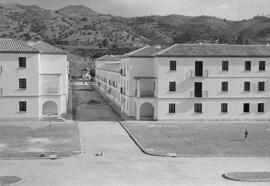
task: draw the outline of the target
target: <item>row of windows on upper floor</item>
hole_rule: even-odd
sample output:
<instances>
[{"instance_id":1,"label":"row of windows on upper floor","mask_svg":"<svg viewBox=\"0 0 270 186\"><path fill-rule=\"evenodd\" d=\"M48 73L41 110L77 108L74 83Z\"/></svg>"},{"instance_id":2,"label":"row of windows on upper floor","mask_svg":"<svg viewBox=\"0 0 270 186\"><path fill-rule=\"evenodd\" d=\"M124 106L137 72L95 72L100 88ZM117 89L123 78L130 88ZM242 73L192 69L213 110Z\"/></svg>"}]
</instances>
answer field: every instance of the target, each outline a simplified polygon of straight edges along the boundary
<instances>
[{"instance_id":1,"label":"row of windows on upper floor","mask_svg":"<svg viewBox=\"0 0 270 186\"><path fill-rule=\"evenodd\" d=\"M222 61L222 63L221 70L224 71L229 71L229 61ZM170 70L172 71L176 71L177 67L177 61L170 61ZM266 67L266 65L265 61L259 61L259 71L265 71ZM251 71L251 61L245 61L244 67L245 71ZM201 61L197 61L195 62L195 66L196 68L196 63L198 64L199 63L203 64L203 62Z\"/></svg>"},{"instance_id":2,"label":"row of windows on upper floor","mask_svg":"<svg viewBox=\"0 0 270 186\"><path fill-rule=\"evenodd\" d=\"M194 106L194 113L203 113L203 104L201 103L195 103ZM221 103L221 113L228 113L229 111L228 107L228 103ZM176 112L176 104L174 103L170 103L169 106L169 113L171 114L175 114ZM250 103L243 103L243 112L245 113L249 113L250 111ZM257 112L260 113L264 113L264 103L258 103L257 106Z\"/></svg>"},{"instance_id":3,"label":"row of windows on upper floor","mask_svg":"<svg viewBox=\"0 0 270 186\"><path fill-rule=\"evenodd\" d=\"M96 78L100 80L101 81L106 82L104 83L109 83L109 85L113 85L111 86L117 87L119 83L121 84L118 80L118 82L114 79L115 80L109 79L108 81L108 78L106 78L101 75L96 75ZM128 81L124 80L124 83L122 83L127 89L128 91Z\"/></svg>"},{"instance_id":4,"label":"row of windows on upper floor","mask_svg":"<svg viewBox=\"0 0 270 186\"><path fill-rule=\"evenodd\" d=\"M111 85L115 87L117 87L117 82L112 80L106 81L108 80L104 77L98 77L97 75L97 79L99 79L104 82L106 83L110 83L108 84ZM100 83L100 82L99 81L99 83Z\"/></svg>"},{"instance_id":5,"label":"row of windows on upper floor","mask_svg":"<svg viewBox=\"0 0 270 186\"><path fill-rule=\"evenodd\" d=\"M221 82L221 91L224 92L228 92L229 83L227 82ZM175 92L176 90L176 82L169 82L169 91L171 92ZM263 81L259 82L258 83L258 91L265 91L265 82ZM251 83L249 82L244 82L244 91L249 92L247 91L251 91ZM196 82L194 83L195 85L195 90L196 88L197 86L200 89L202 89L202 82Z\"/></svg>"},{"instance_id":6,"label":"row of windows on upper floor","mask_svg":"<svg viewBox=\"0 0 270 186\"><path fill-rule=\"evenodd\" d=\"M19 89L23 89L22 90L27 88L27 79L25 78L20 78L19 81ZM46 91L53 93L57 93L58 91L57 87L49 87L45 89L48 90Z\"/></svg>"},{"instance_id":7,"label":"row of windows on upper floor","mask_svg":"<svg viewBox=\"0 0 270 186\"><path fill-rule=\"evenodd\" d=\"M18 64L19 68L26 68L26 57L19 57L18 60ZM3 69L1 65L0 68L0 75L3 71Z\"/></svg>"}]
</instances>

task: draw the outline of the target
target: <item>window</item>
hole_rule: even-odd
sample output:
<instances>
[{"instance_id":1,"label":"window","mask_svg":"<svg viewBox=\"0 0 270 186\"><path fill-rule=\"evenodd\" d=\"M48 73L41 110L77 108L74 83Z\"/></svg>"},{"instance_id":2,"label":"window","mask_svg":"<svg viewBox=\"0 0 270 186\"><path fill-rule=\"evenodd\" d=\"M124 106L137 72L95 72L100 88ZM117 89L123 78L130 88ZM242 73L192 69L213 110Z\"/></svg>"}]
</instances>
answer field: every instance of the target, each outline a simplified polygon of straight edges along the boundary
<instances>
[{"instance_id":1,"label":"window","mask_svg":"<svg viewBox=\"0 0 270 186\"><path fill-rule=\"evenodd\" d=\"M227 92L228 90L228 82L222 82L222 88L221 86L222 91Z\"/></svg>"},{"instance_id":2,"label":"window","mask_svg":"<svg viewBox=\"0 0 270 186\"><path fill-rule=\"evenodd\" d=\"M24 57L19 57L19 67L22 68L26 68L26 58Z\"/></svg>"},{"instance_id":3,"label":"window","mask_svg":"<svg viewBox=\"0 0 270 186\"><path fill-rule=\"evenodd\" d=\"M203 92L202 89L202 82L195 82L194 85L194 96L197 97L202 97Z\"/></svg>"},{"instance_id":4,"label":"window","mask_svg":"<svg viewBox=\"0 0 270 186\"><path fill-rule=\"evenodd\" d=\"M228 104L226 103L221 103L221 112L223 113L227 113L228 111Z\"/></svg>"},{"instance_id":5,"label":"window","mask_svg":"<svg viewBox=\"0 0 270 186\"><path fill-rule=\"evenodd\" d=\"M169 91L176 91L176 82L169 82Z\"/></svg>"},{"instance_id":6,"label":"window","mask_svg":"<svg viewBox=\"0 0 270 186\"><path fill-rule=\"evenodd\" d=\"M265 71L265 61L259 61L259 71Z\"/></svg>"},{"instance_id":7,"label":"window","mask_svg":"<svg viewBox=\"0 0 270 186\"><path fill-rule=\"evenodd\" d=\"M169 104L169 113L175 113L175 104Z\"/></svg>"},{"instance_id":8,"label":"window","mask_svg":"<svg viewBox=\"0 0 270 186\"><path fill-rule=\"evenodd\" d=\"M27 110L27 105L26 101L20 101L19 104L19 111L22 112L26 112Z\"/></svg>"},{"instance_id":9,"label":"window","mask_svg":"<svg viewBox=\"0 0 270 186\"><path fill-rule=\"evenodd\" d=\"M258 103L258 112L264 112L264 103Z\"/></svg>"},{"instance_id":10,"label":"window","mask_svg":"<svg viewBox=\"0 0 270 186\"><path fill-rule=\"evenodd\" d=\"M195 76L198 77L202 77L203 75L203 61L195 61Z\"/></svg>"},{"instance_id":11,"label":"window","mask_svg":"<svg viewBox=\"0 0 270 186\"><path fill-rule=\"evenodd\" d=\"M251 69L251 61L245 61L245 71L250 71Z\"/></svg>"},{"instance_id":12,"label":"window","mask_svg":"<svg viewBox=\"0 0 270 186\"><path fill-rule=\"evenodd\" d=\"M202 104L200 103L195 103L194 106L194 112L197 113L202 113Z\"/></svg>"},{"instance_id":13,"label":"window","mask_svg":"<svg viewBox=\"0 0 270 186\"><path fill-rule=\"evenodd\" d=\"M244 82L244 91L250 91L250 82Z\"/></svg>"},{"instance_id":14,"label":"window","mask_svg":"<svg viewBox=\"0 0 270 186\"><path fill-rule=\"evenodd\" d=\"M22 89L26 89L26 79L19 79L19 88Z\"/></svg>"},{"instance_id":15,"label":"window","mask_svg":"<svg viewBox=\"0 0 270 186\"><path fill-rule=\"evenodd\" d=\"M175 71L176 69L176 61L170 61L170 70Z\"/></svg>"},{"instance_id":16,"label":"window","mask_svg":"<svg viewBox=\"0 0 270 186\"><path fill-rule=\"evenodd\" d=\"M263 82L258 82L258 91L265 91L265 83Z\"/></svg>"},{"instance_id":17,"label":"window","mask_svg":"<svg viewBox=\"0 0 270 186\"><path fill-rule=\"evenodd\" d=\"M250 104L248 103L244 103L243 106L243 112L245 113L249 113L250 111Z\"/></svg>"},{"instance_id":18,"label":"window","mask_svg":"<svg viewBox=\"0 0 270 186\"><path fill-rule=\"evenodd\" d=\"M222 61L222 71L228 71L229 69L229 62L227 61Z\"/></svg>"}]
</instances>

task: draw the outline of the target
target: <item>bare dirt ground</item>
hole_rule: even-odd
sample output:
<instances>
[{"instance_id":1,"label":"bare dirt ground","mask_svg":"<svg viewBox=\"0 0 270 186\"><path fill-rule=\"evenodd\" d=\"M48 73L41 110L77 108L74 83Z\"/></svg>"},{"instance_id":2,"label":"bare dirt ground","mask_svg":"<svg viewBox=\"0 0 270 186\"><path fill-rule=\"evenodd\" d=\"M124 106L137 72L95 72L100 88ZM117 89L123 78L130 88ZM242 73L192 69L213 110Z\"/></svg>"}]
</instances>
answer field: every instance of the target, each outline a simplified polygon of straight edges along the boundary
<instances>
[{"instance_id":1,"label":"bare dirt ground","mask_svg":"<svg viewBox=\"0 0 270 186\"><path fill-rule=\"evenodd\" d=\"M78 124L74 123L53 123L51 127L49 127L49 123L41 122L43 123L12 123L0 123L0 158L35 158L40 157L41 153L47 156L54 154L59 156L57 157L65 157L73 155L80 154L80 138Z\"/></svg>"},{"instance_id":2,"label":"bare dirt ground","mask_svg":"<svg viewBox=\"0 0 270 186\"><path fill-rule=\"evenodd\" d=\"M270 157L270 128L269 124L178 124L174 123L174 124L158 122L153 122L149 123L144 121L145 122L135 122L137 123L127 122L125 125L133 135L141 144L146 149L150 150L149 152L156 154L165 155L168 153L175 153L179 156L210 156L219 157L225 156L232 157L230 156L241 157ZM247 140L245 139L244 134L246 128L249 132Z\"/></svg>"}]
</instances>

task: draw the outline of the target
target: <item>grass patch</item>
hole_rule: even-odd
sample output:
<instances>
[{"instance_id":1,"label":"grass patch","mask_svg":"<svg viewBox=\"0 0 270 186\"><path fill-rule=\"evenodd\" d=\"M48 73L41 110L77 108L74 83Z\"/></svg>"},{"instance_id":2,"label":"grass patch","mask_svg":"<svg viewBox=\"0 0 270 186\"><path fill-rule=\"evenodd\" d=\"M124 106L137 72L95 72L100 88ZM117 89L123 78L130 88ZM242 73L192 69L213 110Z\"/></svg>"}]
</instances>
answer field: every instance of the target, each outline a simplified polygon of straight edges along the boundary
<instances>
[{"instance_id":1,"label":"grass patch","mask_svg":"<svg viewBox=\"0 0 270 186\"><path fill-rule=\"evenodd\" d=\"M40 156L41 153L43 153L47 156L51 154L55 154L59 157L64 157L74 155L80 153L80 141L78 125L76 124L67 124L61 123L53 124L52 127L49 127L49 123L41 126L37 123L32 125L8 126L0 126L0 158L32 158Z\"/></svg>"},{"instance_id":2,"label":"grass patch","mask_svg":"<svg viewBox=\"0 0 270 186\"><path fill-rule=\"evenodd\" d=\"M125 125L145 149L151 149L152 154L166 155L169 153L175 153L179 156L226 156L247 157L251 156L258 157L270 157L270 125L264 124L214 124L209 125L205 124L178 124L152 123L143 122L141 123L126 123ZM247 141L244 136L245 129L247 129L249 133Z\"/></svg>"}]
</instances>

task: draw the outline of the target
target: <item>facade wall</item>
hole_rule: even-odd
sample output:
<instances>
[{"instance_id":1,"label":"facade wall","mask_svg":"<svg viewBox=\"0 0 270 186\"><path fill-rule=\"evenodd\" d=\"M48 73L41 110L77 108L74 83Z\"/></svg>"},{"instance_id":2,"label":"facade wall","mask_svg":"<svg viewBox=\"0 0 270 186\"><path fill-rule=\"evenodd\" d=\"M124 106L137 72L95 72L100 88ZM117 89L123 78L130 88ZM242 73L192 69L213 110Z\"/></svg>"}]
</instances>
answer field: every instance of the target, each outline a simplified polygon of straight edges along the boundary
<instances>
[{"instance_id":1,"label":"facade wall","mask_svg":"<svg viewBox=\"0 0 270 186\"><path fill-rule=\"evenodd\" d=\"M120 107L121 103L120 94L120 74L116 72L99 70L100 69L96 69L96 80L98 88L112 101L118 106Z\"/></svg>"},{"instance_id":2,"label":"facade wall","mask_svg":"<svg viewBox=\"0 0 270 186\"><path fill-rule=\"evenodd\" d=\"M41 54L40 61L40 66L39 71L42 76L42 74L51 75L59 75L60 81L60 85L61 89L60 90L61 94L68 94L68 65L66 55L49 55Z\"/></svg>"},{"instance_id":3,"label":"facade wall","mask_svg":"<svg viewBox=\"0 0 270 186\"><path fill-rule=\"evenodd\" d=\"M38 96L39 92L39 72L38 74L39 65L38 60L39 62L39 55L37 54L0 54L0 66L2 66L2 72L0 75L0 88L3 88L3 96ZM20 57L26 57L27 62L26 67L27 68L19 68L19 62L18 58ZM19 79L21 78L25 78L27 82L27 88L25 89L19 89Z\"/></svg>"},{"instance_id":4,"label":"facade wall","mask_svg":"<svg viewBox=\"0 0 270 186\"><path fill-rule=\"evenodd\" d=\"M154 58L122 58L121 63L122 75L120 75L119 88L123 88L123 92L120 96L120 101L122 112L131 117L140 119L140 112L141 106L145 103L151 103L154 107L154 120L200 120L205 119L221 121L240 120L270 120L270 58L262 58L254 57L250 58L240 57L207 57L203 58L189 57L184 58L180 57L156 57ZM194 77L195 61L202 61L203 65L204 77ZM194 98L194 86L195 82L202 82L203 98ZM136 97L136 89L147 91L154 90L154 95L149 97ZM194 103L202 103L202 113L194 113ZM97 80L101 85L100 89L104 91L108 87L108 83L102 79ZM228 103L228 113L221 113L221 103ZM243 113L243 103L250 103L250 113ZM228 61L229 65L229 71L222 71L222 61ZM266 71L259 71L259 61L265 61L266 65ZM169 91L169 82L176 82L176 91ZM175 71L170 70L170 61L176 61L177 67ZM258 91L258 82L264 82L265 87L265 91ZM251 61L251 70L246 72L245 68L245 61ZM228 91L222 91L222 82L228 82ZM250 82L250 91L244 91L244 82ZM258 112L258 103L264 103L264 112ZM169 104L175 104L175 113L169 113ZM112 77L106 72L97 72L103 77ZM133 77L148 77L151 79L145 79L137 80ZM156 77L152 79L149 77Z\"/></svg>"},{"instance_id":5,"label":"facade wall","mask_svg":"<svg viewBox=\"0 0 270 186\"><path fill-rule=\"evenodd\" d=\"M269 96L270 64L270 59L254 58L156 58L155 60L157 67L158 87L158 97L161 98L186 98L186 92L194 89L194 82L203 82L203 90L209 90L209 97L250 97L250 96L255 97ZM206 78L195 77L191 78L191 71L195 69L195 61L203 61L204 70L209 72ZM264 93L257 92L257 83L260 81L265 81L266 89ZM228 81L229 85L229 89L228 93L221 93L221 81ZM243 93L243 82L250 81L251 83L251 93ZM176 92L170 93L169 90L169 85L168 85L170 81L175 81L177 88ZM177 61L177 71L169 71L169 61ZM229 71L222 71L221 66L223 60L225 61L229 61ZM244 65L245 61L251 61L252 63L251 71L244 71ZM266 71L259 71L259 66L258 68L259 61L266 61ZM164 87L161 90L160 87Z\"/></svg>"},{"instance_id":6,"label":"facade wall","mask_svg":"<svg viewBox=\"0 0 270 186\"><path fill-rule=\"evenodd\" d=\"M0 75L0 88L2 88L2 94L0 97L0 105L10 105L6 107L0 107L0 118L37 118L42 117L42 109L43 103L47 100L54 100L59 106L59 115L66 112L66 108L68 91L68 70L66 56L64 55L54 55L32 54L20 54L9 53L5 54L0 54L0 65L2 69L2 73ZM19 101L26 101L27 105L27 112L19 112ZM43 91L45 89L54 87L60 90L57 94L53 93L52 95ZM19 57L26 57L26 68L19 68ZM19 78L26 78L26 89L19 89Z\"/></svg>"},{"instance_id":7,"label":"facade wall","mask_svg":"<svg viewBox=\"0 0 270 186\"><path fill-rule=\"evenodd\" d=\"M269 105L270 97L270 59L258 58L155 58L156 72L158 77L157 81L158 103L158 119L170 119L203 118L268 118L270 117ZM194 90L194 82L202 82L202 90L206 92L206 99L200 98L192 98L190 92ZM208 75L204 78L200 77L193 77L192 72L195 68L195 61L203 61L203 66ZM201 114L194 113L194 103L203 103L203 113ZM168 113L169 103L176 103L176 114L171 114ZM265 109L264 113L257 113L257 103L265 103ZM243 113L243 103L251 103L251 108L250 113ZM177 71L170 71L169 66L170 61L177 61ZM169 82L171 81L176 82L176 92L169 92ZM228 114L221 113L221 103L228 103ZM222 61L229 61L229 71L222 71ZM259 61L266 61L266 71L259 71ZM262 81L265 82L265 91L261 92L258 91L258 82ZM250 71L244 71L245 61L251 61L252 66ZM228 82L228 91L226 92L221 91L221 82ZM244 82L250 82L251 86L251 90L247 92L244 91Z\"/></svg>"},{"instance_id":8,"label":"facade wall","mask_svg":"<svg viewBox=\"0 0 270 186\"><path fill-rule=\"evenodd\" d=\"M158 99L158 106L156 109L158 110L157 119L160 120L182 120L182 119L186 120L207 119L214 120L214 119L227 121L232 120L258 119L264 120L269 119L270 113L270 99L249 99L245 98L233 99L229 98L227 99ZM194 103L202 103L202 109L203 109L202 113L194 113ZM257 103L265 103L265 108L264 113L258 113L257 108L258 108ZM228 113L221 113L221 103L228 103ZM243 103L250 103L250 113L243 113ZM175 114L169 114L169 103L175 103Z\"/></svg>"},{"instance_id":9,"label":"facade wall","mask_svg":"<svg viewBox=\"0 0 270 186\"><path fill-rule=\"evenodd\" d=\"M41 94L40 103L40 107L42 111L43 104L48 101L53 101L57 104L58 110L58 115L60 115L66 113L67 109L68 91L68 64L67 60L66 55L51 55L41 54L40 61L40 66L39 70L40 76L40 96Z\"/></svg>"},{"instance_id":10,"label":"facade wall","mask_svg":"<svg viewBox=\"0 0 270 186\"><path fill-rule=\"evenodd\" d=\"M23 96L21 97L4 97L0 98L0 118L38 118L40 114L39 105L39 97L27 97ZM27 112L20 112L19 109L19 101L26 101L27 103Z\"/></svg>"},{"instance_id":11,"label":"facade wall","mask_svg":"<svg viewBox=\"0 0 270 186\"><path fill-rule=\"evenodd\" d=\"M127 115L131 117L135 117L136 113L134 112L136 112L134 108L134 101L136 85L136 81L133 77L153 77L155 76L154 67L154 62L153 58L123 58L121 61L121 67L125 73L121 77L121 87L123 87L125 94L126 95L122 95L122 104L121 102L123 112ZM142 88L145 84L142 83ZM148 89L149 87L145 88Z\"/></svg>"}]
</instances>

